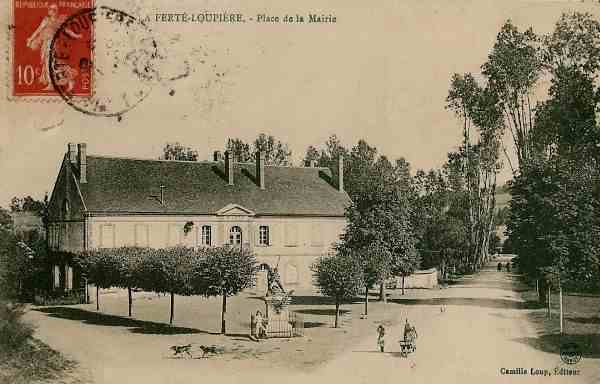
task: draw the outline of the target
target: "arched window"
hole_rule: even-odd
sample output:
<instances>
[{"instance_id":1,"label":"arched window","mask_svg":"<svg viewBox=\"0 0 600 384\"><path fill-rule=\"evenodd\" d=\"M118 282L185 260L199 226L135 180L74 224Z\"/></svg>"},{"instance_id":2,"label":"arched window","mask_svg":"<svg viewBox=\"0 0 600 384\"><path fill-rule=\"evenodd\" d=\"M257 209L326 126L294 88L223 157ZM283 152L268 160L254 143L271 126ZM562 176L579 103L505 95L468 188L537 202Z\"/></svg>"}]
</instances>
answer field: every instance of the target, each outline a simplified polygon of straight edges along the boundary
<instances>
[{"instance_id":1,"label":"arched window","mask_svg":"<svg viewBox=\"0 0 600 384\"><path fill-rule=\"evenodd\" d=\"M242 243L242 229L238 226L234 226L230 228L229 241L230 245L241 245Z\"/></svg>"},{"instance_id":2,"label":"arched window","mask_svg":"<svg viewBox=\"0 0 600 384\"><path fill-rule=\"evenodd\" d=\"M262 263L261 265L260 263L259 270L262 271L268 271L270 270L270 266L267 264L266 263Z\"/></svg>"}]
</instances>

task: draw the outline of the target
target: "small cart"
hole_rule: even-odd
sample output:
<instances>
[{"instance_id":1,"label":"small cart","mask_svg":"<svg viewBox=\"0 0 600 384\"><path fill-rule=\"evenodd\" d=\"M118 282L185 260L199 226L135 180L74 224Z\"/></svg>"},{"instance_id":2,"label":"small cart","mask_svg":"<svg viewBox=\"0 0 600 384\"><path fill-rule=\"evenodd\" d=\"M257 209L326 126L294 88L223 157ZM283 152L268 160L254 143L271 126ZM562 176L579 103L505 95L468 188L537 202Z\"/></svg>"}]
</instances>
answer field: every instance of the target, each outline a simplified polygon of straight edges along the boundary
<instances>
[{"instance_id":1,"label":"small cart","mask_svg":"<svg viewBox=\"0 0 600 384\"><path fill-rule=\"evenodd\" d=\"M416 350L416 344L417 334L415 329L414 328L409 332L408 332L404 339L399 341L400 346L401 350L401 356L403 357L407 357L409 353L414 353Z\"/></svg>"}]
</instances>

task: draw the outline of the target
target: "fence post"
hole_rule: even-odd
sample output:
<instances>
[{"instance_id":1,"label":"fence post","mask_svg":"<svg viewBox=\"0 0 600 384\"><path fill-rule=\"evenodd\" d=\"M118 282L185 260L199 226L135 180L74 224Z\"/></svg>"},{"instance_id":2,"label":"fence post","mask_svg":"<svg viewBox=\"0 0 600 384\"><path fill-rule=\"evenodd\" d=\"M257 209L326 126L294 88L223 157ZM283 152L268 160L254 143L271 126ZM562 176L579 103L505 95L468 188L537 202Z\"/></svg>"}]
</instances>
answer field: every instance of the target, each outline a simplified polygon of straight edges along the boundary
<instances>
[{"instance_id":1,"label":"fence post","mask_svg":"<svg viewBox=\"0 0 600 384\"><path fill-rule=\"evenodd\" d=\"M251 337L256 337L256 331L255 333L256 327L256 321L255 314L253 313L251 313L250 328L250 333Z\"/></svg>"}]
</instances>

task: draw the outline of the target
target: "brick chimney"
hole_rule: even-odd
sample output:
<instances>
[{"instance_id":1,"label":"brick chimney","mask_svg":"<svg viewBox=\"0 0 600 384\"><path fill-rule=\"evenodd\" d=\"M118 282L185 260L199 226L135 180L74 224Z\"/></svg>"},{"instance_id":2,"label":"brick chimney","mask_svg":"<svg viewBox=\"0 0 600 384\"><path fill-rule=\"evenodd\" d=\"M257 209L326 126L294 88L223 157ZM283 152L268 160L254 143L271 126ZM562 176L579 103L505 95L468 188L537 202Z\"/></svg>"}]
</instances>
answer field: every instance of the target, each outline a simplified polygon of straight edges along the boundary
<instances>
[{"instance_id":1,"label":"brick chimney","mask_svg":"<svg viewBox=\"0 0 600 384\"><path fill-rule=\"evenodd\" d=\"M77 156L78 165L79 173L79 182L82 184L87 183L87 147L86 143L79 143L77 146L78 151Z\"/></svg>"},{"instance_id":2,"label":"brick chimney","mask_svg":"<svg viewBox=\"0 0 600 384\"><path fill-rule=\"evenodd\" d=\"M68 143L68 149L67 153L68 155L68 159L71 164L76 165L77 163L77 147L75 143Z\"/></svg>"},{"instance_id":3,"label":"brick chimney","mask_svg":"<svg viewBox=\"0 0 600 384\"><path fill-rule=\"evenodd\" d=\"M340 154L339 158L338 159L338 190L341 192L345 191L344 190L344 183L343 179L344 169L344 162L343 155Z\"/></svg>"},{"instance_id":4,"label":"brick chimney","mask_svg":"<svg viewBox=\"0 0 600 384\"><path fill-rule=\"evenodd\" d=\"M263 151L257 151L255 157L256 155L256 177L257 183L260 188L264 190L265 188L265 152Z\"/></svg>"},{"instance_id":5,"label":"brick chimney","mask_svg":"<svg viewBox=\"0 0 600 384\"><path fill-rule=\"evenodd\" d=\"M229 185L234 185L233 163L234 163L233 155L228 151L226 151L225 154L225 174Z\"/></svg>"}]
</instances>

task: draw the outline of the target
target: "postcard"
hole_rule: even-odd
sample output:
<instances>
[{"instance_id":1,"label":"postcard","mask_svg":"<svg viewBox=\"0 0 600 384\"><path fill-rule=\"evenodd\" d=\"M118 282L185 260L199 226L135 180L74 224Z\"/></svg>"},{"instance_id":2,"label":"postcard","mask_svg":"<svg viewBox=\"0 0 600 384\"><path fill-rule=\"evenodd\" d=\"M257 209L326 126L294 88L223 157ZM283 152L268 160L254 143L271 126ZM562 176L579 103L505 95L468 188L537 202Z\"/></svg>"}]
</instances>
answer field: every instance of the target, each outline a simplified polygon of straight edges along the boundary
<instances>
[{"instance_id":1,"label":"postcard","mask_svg":"<svg viewBox=\"0 0 600 384\"><path fill-rule=\"evenodd\" d=\"M597 113L600 106L600 2L589 0L323 1L5 0L0 6L0 51L0 176L0 382L112 383L307 383L600 383L600 137Z\"/></svg>"}]
</instances>

